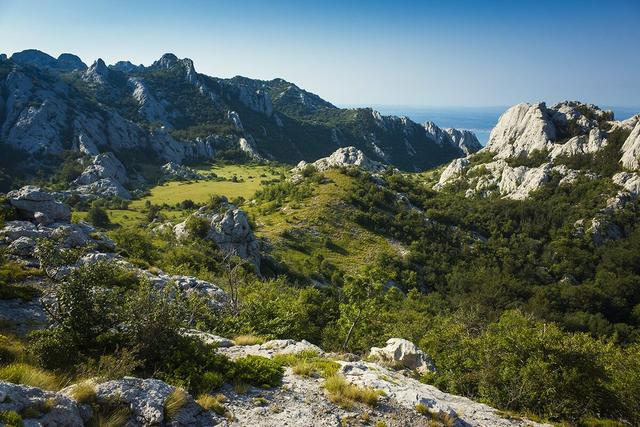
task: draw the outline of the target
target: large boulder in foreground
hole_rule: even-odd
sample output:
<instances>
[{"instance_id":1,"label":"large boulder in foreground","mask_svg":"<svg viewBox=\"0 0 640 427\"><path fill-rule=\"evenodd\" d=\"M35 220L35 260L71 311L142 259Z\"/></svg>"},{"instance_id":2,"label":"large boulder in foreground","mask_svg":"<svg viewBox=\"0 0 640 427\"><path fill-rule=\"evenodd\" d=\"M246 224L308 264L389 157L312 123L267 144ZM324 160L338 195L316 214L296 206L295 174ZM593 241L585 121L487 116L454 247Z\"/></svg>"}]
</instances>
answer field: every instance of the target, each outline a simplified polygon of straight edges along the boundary
<instances>
[{"instance_id":1,"label":"large boulder in foreground","mask_svg":"<svg viewBox=\"0 0 640 427\"><path fill-rule=\"evenodd\" d=\"M386 347L372 347L370 351L370 358L381 360L381 362L390 364L421 372L434 371L433 363L430 358L413 343L405 339L397 338L391 338L386 343Z\"/></svg>"},{"instance_id":2,"label":"large boulder in foreground","mask_svg":"<svg viewBox=\"0 0 640 427\"><path fill-rule=\"evenodd\" d=\"M11 191L7 196L9 203L16 208L19 216L23 219L34 221L41 224L49 224L55 222L69 222L71 218L71 212L68 206L55 200L51 194L37 186L26 186L17 190Z\"/></svg>"}]
</instances>

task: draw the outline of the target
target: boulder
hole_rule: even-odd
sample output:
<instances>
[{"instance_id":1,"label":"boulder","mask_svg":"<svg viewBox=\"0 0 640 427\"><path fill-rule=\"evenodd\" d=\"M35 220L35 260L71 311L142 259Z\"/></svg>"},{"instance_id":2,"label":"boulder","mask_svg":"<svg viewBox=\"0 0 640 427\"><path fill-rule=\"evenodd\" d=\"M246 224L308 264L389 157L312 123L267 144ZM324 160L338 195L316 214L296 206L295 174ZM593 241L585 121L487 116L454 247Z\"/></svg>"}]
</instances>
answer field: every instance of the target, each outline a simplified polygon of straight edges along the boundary
<instances>
[{"instance_id":1,"label":"boulder","mask_svg":"<svg viewBox=\"0 0 640 427\"><path fill-rule=\"evenodd\" d=\"M260 262L261 257L260 252L259 243L252 231L245 212L231 204L224 213L209 213L204 207L193 215L206 219L210 223L210 228L206 237L214 241L221 250L226 253L235 255L252 263L259 272ZM186 221L178 224L174 227L174 233L178 239L183 239L188 238L188 233L186 227Z\"/></svg>"},{"instance_id":2,"label":"boulder","mask_svg":"<svg viewBox=\"0 0 640 427\"><path fill-rule=\"evenodd\" d=\"M279 354L295 354L303 352L314 352L321 356L325 354L321 348L305 340L299 341L288 339L270 340L263 344L249 345L235 345L228 347L221 347L216 350L220 353L232 359L235 359L249 355L254 355L269 358Z\"/></svg>"},{"instance_id":3,"label":"boulder","mask_svg":"<svg viewBox=\"0 0 640 427\"><path fill-rule=\"evenodd\" d=\"M183 165L174 162L170 162L163 165L162 168L163 178L168 180L172 179L177 180L193 180L204 179L204 176L198 173L193 169Z\"/></svg>"},{"instance_id":4,"label":"boulder","mask_svg":"<svg viewBox=\"0 0 640 427\"><path fill-rule=\"evenodd\" d=\"M182 334L185 336L196 338L209 345L213 345L217 347L230 347L234 346L234 341L220 336L208 333L194 329L183 330Z\"/></svg>"},{"instance_id":5,"label":"boulder","mask_svg":"<svg viewBox=\"0 0 640 427\"><path fill-rule=\"evenodd\" d=\"M24 426L51 426L82 427L85 425L78 404L64 394L46 391L33 387L0 381L0 411L14 411L20 413L30 407L30 418L24 417Z\"/></svg>"},{"instance_id":6,"label":"boulder","mask_svg":"<svg viewBox=\"0 0 640 427\"><path fill-rule=\"evenodd\" d=\"M35 186L25 186L18 190L11 191L7 196L9 202L17 211L20 217L24 219L36 221L42 224L48 224L56 221L69 222L71 218L71 212L68 206L55 200L53 196L47 191Z\"/></svg>"},{"instance_id":7,"label":"boulder","mask_svg":"<svg viewBox=\"0 0 640 427\"><path fill-rule=\"evenodd\" d=\"M139 425L143 426L156 425L191 426L214 426L222 420L215 413L206 411L196 403L190 395L186 394L186 403L171 420L166 420L164 406L168 398L175 389L175 387L156 379L143 379L132 377L125 377L121 379L109 381L96 385L96 397L98 402L108 403L116 401L131 408L132 416L127 425Z\"/></svg>"},{"instance_id":8,"label":"boulder","mask_svg":"<svg viewBox=\"0 0 640 427\"><path fill-rule=\"evenodd\" d=\"M391 364L420 372L434 371L433 361L413 343L405 339L397 338L391 338L387 340L385 347L372 347L370 351L370 357Z\"/></svg>"},{"instance_id":9,"label":"boulder","mask_svg":"<svg viewBox=\"0 0 640 427\"><path fill-rule=\"evenodd\" d=\"M23 257L28 257L33 256L36 245L35 239L26 236L22 236L10 243L7 249L12 254Z\"/></svg>"},{"instance_id":10,"label":"boulder","mask_svg":"<svg viewBox=\"0 0 640 427\"><path fill-rule=\"evenodd\" d=\"M357 166L371 172L384 172L388 167L382 163L369 159L362 151L352 146L337 149L334 153L327 157L319 159L311 164L314 167L319 171L324 171L332 168L353 166ZM309 163L302 161L293 169L293 172L301 172Z\"/></svg>"}]
</instances>

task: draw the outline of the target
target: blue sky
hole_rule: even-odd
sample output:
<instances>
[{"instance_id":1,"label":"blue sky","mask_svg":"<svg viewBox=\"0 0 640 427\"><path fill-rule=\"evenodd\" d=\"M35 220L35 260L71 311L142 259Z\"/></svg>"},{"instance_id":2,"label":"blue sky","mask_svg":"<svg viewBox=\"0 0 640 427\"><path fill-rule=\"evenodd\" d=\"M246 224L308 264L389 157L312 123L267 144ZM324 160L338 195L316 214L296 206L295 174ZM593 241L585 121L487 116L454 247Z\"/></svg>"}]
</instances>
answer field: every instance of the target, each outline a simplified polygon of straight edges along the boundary
<instances>
[{"instance_id":1,"label":"blue sky","mask_svg":"<svg viewBox=\"0 0 640 427\"><path fill-rule=\"evenodd\" d=\"M577 99L604 105L640 105L640 0L616 1L401 1L301 1L250 1L234 0L204 1L0 0L0 52L11 53L33 47L56 56L63 52L77 53L87 64L101 56L108 64L124 59L147 65L167 51L194 60L197 71L220 77L239 75L264 79L283 77L337 104L436 106L474 106L507 105L523 101Z\"/></svg>"}]
</instances>

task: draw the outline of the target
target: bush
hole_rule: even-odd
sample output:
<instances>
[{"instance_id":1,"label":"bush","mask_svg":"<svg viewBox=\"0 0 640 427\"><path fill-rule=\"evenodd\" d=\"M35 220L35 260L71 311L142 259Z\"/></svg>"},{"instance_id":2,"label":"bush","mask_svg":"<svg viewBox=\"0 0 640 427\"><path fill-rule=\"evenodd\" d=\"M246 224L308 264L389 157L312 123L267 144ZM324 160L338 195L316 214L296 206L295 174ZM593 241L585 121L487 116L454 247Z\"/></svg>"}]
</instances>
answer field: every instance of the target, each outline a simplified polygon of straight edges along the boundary
<instances>
[{"instance_id":1,"label":"bush","mask_svg":"<svg viewBox=\"0 0 640 427\"><path fill-rule=\"evenodd\" d=\"M152 263L156 258L156 248L154 247L153 240L149 233L145 230L137 227L123 227L112 233L113 240L117 243L119 249L123 252L125 256L139 260L142 260L148 263Z\"/></svg>"},{"instance_id":2,"label":"bush","mask_svg":"<svg viewBox=\"0 0 640 427\"><path fill-rule=\"evenodd\" d=\"M101 355L98 359L90 359L81 364L77 370L77 375L82 378L97 378L105 380L119 379L125 376L133 375L135 371L144 364L138 358L135 350L126 348L118 349L112 354Z\"/></svg>"},{"instance_id":3,"label":"bush","mask_svg":"<svg viewBox=\"0 0 640 427\"><path fill-rule=\"evenodd\" d=\"M3 423L7 427L23 427L23 420L20 414L14 411L0 411L0 423Z\"/></svg>"},{"instance_id":4,"label":"bush","mask_svg":"<svg viewBox=\"0 0 640 427\"><path fill-rule=\"evenodd\" d=\"M187 218L185 225L186 230L189 236L193 237L204 238L206 237L211 227L208 221L204 218L194 215Z\"/></svg>"},{"instance_id":5,"label":"bush","mask_svg":"<svg viewBox=\"0 0 640 427\"><path fill-rule=\"evenodd\" d=\"M51 373L24 363L13 363L0 368L0 380L2 380L16 384L21 384L41 388L47 390L58 390L61 384L61 380L53 374Z\"/></svg>"},{"instance_id":6,"label":"bush","mask_svg":"<svg viewBox=\"0 0 640 427\"><path fill-rule=\"evenodd\" d=\"M93 204L87 213L87 221L97 227L108 227L111 223L108 214L105 209L95 204Z\"/></svg>"},{"instance_id":7,"label":"bush","mask_svg":"<svg viewBox=\"0 0 640 427\"><path fill-rule=\"evenodd\" d=\"M259 356L249 355L235 360L232 369L232 376L235 381L247 384L250 384L261 387L274 387L281 384L283 373L282 365L270 359Z\"/></svg>"}]
</instances>

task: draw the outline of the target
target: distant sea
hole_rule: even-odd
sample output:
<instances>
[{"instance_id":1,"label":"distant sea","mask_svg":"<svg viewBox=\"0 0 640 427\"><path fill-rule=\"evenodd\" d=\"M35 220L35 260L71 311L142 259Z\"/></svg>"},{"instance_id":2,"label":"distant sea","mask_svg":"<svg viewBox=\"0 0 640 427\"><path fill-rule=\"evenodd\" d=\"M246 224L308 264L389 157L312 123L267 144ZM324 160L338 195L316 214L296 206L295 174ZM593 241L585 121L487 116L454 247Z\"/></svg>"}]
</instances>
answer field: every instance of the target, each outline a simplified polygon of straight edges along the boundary
<instances>
[{"instance_id":1,"label":"distant sea","mask_svg":"<svg viewBox=\"0 0 640 427\"><path fill-rule=\"evenodd\" d=\"M485 146L488 141L490 132L497 122L500 116L509 107L505 106L489 107L415 107L384 105L378 105L371 107L385 115L407 116L415 122L420 123L431 121L442 128L453 128L470 130L475 133L479 141ZM640 107L620 107L604 106L600 108L613 110L615 120L623 120L636 114L640 113ZM355 107L351 105L344 107Z\"/></svg>"}]
</instances>

